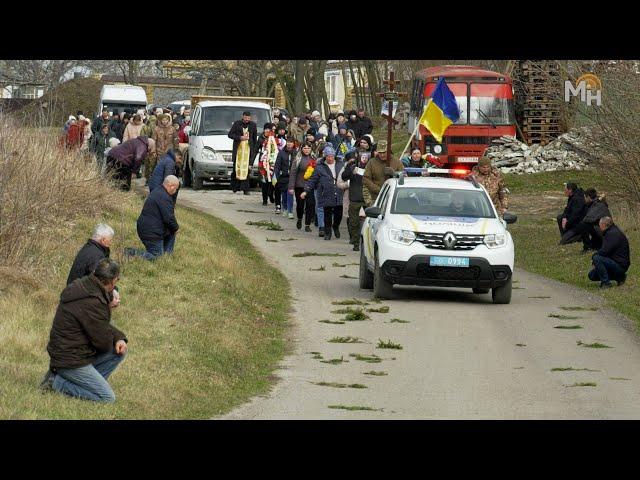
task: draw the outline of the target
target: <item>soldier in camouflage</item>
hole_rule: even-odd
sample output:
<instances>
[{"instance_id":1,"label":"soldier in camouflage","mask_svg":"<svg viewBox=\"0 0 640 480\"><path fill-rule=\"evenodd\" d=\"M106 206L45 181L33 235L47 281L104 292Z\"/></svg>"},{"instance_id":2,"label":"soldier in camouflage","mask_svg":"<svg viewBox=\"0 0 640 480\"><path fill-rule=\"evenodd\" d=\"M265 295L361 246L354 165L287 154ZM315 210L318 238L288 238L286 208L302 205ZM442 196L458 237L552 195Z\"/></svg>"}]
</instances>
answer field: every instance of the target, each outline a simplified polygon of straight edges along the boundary
<instances>
[{"instance_id":1,"label":"soldier in camouflage","mask_svg":"<svg viewBox=\"0 0 640 480\"><path fill-rule=\"evenodd\" d=\"M483 185L487 191L498 213L502 216L508 208L507 191L502 174L497 168L492 166L490 157L482 156L479 160L477 165L473 167L471 173L479 183Z\"/></svg>"}]
</instances>

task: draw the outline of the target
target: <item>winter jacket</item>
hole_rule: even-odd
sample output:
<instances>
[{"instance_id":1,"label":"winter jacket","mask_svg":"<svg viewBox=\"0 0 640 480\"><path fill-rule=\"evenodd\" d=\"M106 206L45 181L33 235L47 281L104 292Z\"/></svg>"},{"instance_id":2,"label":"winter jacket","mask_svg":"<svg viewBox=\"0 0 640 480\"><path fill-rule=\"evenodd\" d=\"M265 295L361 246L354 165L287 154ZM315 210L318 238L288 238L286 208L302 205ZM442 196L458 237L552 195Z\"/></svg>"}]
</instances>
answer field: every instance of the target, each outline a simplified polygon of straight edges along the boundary
<instances>
[{"instance_id":1,"label":"winter jacket","mask_svg":"<svg viewBox=\"0 0 640 480\"><path fill-rule=\"evenodd\" d=\"M69 126L65 139L64 144L67 149L78 149L82 146L84 138L84 133L83 126L78 124L74 124Z\"/></svg>"},{"instance_id":2,"label":"winter jacket","mask_svg":"<svg viewBox=\"0 0 640 480\"><path fill-rule=\"evenodd\" d=\"M98 116L94 121L91 128L94 135L95 135L101 131L102 127L105 123L110 125L112 119L109 117L105 120L102 116Z\"/></svg>"},{"instance_id":3,"label":"winter jacket","mask_svg":"<svg viewBox=\"0 0 640 480\"><path fill-rule=\"evenodd\" d=\"M92 239L89 239L85 245L80 250L76 256L67 279L67 285L68 285L77 279L93 273L98 263L102 260L110 257L110 249L104 246Z\"/></svg>"},{"instance_id":4,"label":"winter jacket","mask_svg":"<svg viewBox=\"0 0 640 480\"><path fill-rule=\"evenodd\" d=\"M578 188L567 200L567 205L563 213L562 218L566 218L567 220L566 228L567 230L578 224L582 219L584 217L585 209L584 193L582 189Z\"/></svg>"},{"instance_id":5,"label":"winter jacket","mask_svg":"<svg viewBox=\"0 0 640 480\"><path fill-rule=\"evenodd\" d=\"M101 159L104 157L104 152L109 146L109 140L116 137L110 130L106 136L100 131L96 136L92 137L91 142L91 151L95 153L98 158Z\"/></svg>"},{"instance_id":6,"label":"winter jacket","mask_svg":"<svg viewBox=\"0 0 640 480\"><path fill-rule=\"evenodd\" d=\"M141 164L143 159L147 156L149 148L148 145L148 138L143 136L123 143L112 148L109 152L108 157L111 158L128 167L133 171L137 171Z\"/></svg>"},{"instance_id":7,"label":"winter jacket","mask_svg":"<svg viewBox=\"0 0 640 480\"><path fill-rule=\"evenodd\" d=\"M144 126L141 122L137 127L133 122L129 122L126 127L123 135L121 141L124 142L128 140L134 139L141 135Z\"/></svg>"},{"instance_id":8,"label":"winter jacket","mask_svg":"<svg viewBox=\"0 0 640 480\"><path fill-rule=\"evenodd\" d=\"M307 180L304 187L307 194L311 194L316 188L318 191L318 207L325 207L341 206L343 203L343 191L337 185L337 178L344 165L343 161L336 161L334 165L335 167L336 176L334 177L328 165L323 161L317 165L311 178Z\"/></svg>"},{"instance_id":9,"label":"winter jacket","mask_svg":"<svg viewBox=\"0 0 640 480\"><path fill-rule=\"evenodd\" d=\"M285 190L289 188L290 175L292 163L296 156L296 150L289 151L285 148L278 153L274 168L274 175L277 180L276 186L280 190Z\"/></svg>"},{"instance_id":10,"label":"winter jacket","mask_svg":"<svg viewBox=\"0 0 640 480\"><path fill-rule=\"evenodd\" d=\"M376 156L369 160L366 166L363 178L363 195L366 203L370 206L374 203L383 184L389 177L385 172L385 168L387 167L387 163ZM390 163L390 166L393 171L401 171L405 168L400 160L393 158Z\"/></svg>"},{"instance_id":11,"label":"winter jacket","mask_svg":"<svg viewBox=\"0 0 640 480\"><path fill-rule=\"evenodd\" d=\"M176 175L176 160L174 151L170 150L160 158L149 179L148 183L149 191L153 192L156 188L160 188L165 178L170 175ZM177 199L177 190L173 196L174 204Z\"/></svg>"},{"instance_id":12,"label":"winter jacket","mask_svg":"<svg viewBox=\"0 0 640 480\"><path fill-rule=\"evenodd\" d=\"M586 212L582 222L590 224L598 224L600 219L605 216L611 216L608 206L606 202L596 198L590 204L586 206Z\"/></svg>"},{"instance_id":13,"label":"winter jacket","mask_svg":"<svg viewBox=\"0 0 640 480\"><path fill-rule=\"evenodd\" d=\"M179 143L178 134L172 125L164 126L158 123L154 129L152 138L156 141L156 152L159 157L165 154L169 149L173 148L174 152L178 150Z\"/></svg>"},{"instance_id":14,"label":"winter jacket","mask_svg":"<svg viewBox=\"0 0 640 480\"><path fill-rule=\"evenodd\" d=\"M157 119L155 116L151 116L144 125L139 136L152 137L154 131L157 123Z\"/></svg>"},{"instance_id":15,"label":"winter jacket","mask_svg":"<svg viewBox=\"0 0 640 480\"><path fill-rule=\"evenodd\" d=\"M250 153L249 164L253 167L258 146L257 139L257 127L256 122L250 121L245 125L242 120L238 120L233 123L228 135L233 141L232 156L232 160L235 166L237 151L241 141L240 139L243 134L243 128L248 128Z\"/></svg>"},{"instance_id":16,"label":"winter jacket","mask_svg":"<svg viewBox=\"0 0 640 480\"><path fill-rule=\"evenodd\" d=\"M50 358L50 365L51 369L64 368L79 368L93 363L99 354L113 351L116 343L121 340L127 341L126 335L111 324L110 296L95 275L91 274L74 281L62 291L59 304L54 319L47 348Z\"/></svg>"},{"instance_id":17,"label":"winter jacket","mask_svg":"<svg viewBox=\"0 0 640 480\"><path fill-rule=\"evenodd\" d=\"M356 125L357 129L353 129L357 139L367 134L371 134L373 130L373 124L370 118L366 117L358 118Z\"/></svg>"},{"instance_id":18,"label":"winter jacket","mask_svg":"<svg viewBox=\"0 0 640 480\"><path fill-rule=\"evenodd\" d=\"M356 172L357 163L347 163L343 172L342 173L342 179L345 181L349 181L349 201L353 203L359 203L364 202L363 185L363 175Z\"/></svg>"},{"instance_id":19,"label":"winter jacket","mask_svg":"<svg viewBox=\"0 0 640 480\"><path fill-rule=\"evenodd\" d=\"M179 227L174 212L174 203L172 198L163 186L153 190L146 199L142 210L137 222L137 232L141 240L160 240L178 231Z\"/></svg>"},{"instance_id":20,"label":"winter jacket","mask_svg":"<svg viewBox=\"0 0 640 480\"><path fill-rule=\"evenodd\" d=\"M615 225L611 225L603 234L603 243L601 248L596 254L613 260L626 270L630 267L630 251L628 239L622 231Z\"/></svg>"},{"instance_id":21,"label":"winter jacket","mask_svg":"<svg viewBox=\"0 0 640 480\"><path fill-rule=\"evenodd\" d=\"M291 167L289 179L289 189L300 188L304 188L305 186L304 174L311 161L313 157L311 156L304 156L299 151L291 163Z\"/></svg>"},{"instance_id":22,"label":"winter jacket","mask_svg":"<svg viewBox=\"0 0 640 480\"><path fill-rule=\"evenodd\" d=\"M121 126L123 122L120 120L111 120L109 123L110 130L113 131L117 137Z\"/></svg>"}]
</instances>

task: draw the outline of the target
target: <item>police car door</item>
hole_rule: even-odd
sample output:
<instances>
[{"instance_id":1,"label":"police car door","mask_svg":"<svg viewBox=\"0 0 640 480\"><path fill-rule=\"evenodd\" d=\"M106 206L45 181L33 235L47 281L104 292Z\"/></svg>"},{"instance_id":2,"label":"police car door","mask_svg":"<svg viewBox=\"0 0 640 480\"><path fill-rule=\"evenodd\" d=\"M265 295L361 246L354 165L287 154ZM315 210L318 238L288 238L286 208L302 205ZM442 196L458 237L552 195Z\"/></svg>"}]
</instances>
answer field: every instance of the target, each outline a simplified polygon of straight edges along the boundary
<instances>
[{"instance_id":1,"label":"police car door","mask_svg":"<svg viewBox=\"0 0 640 480\"><path fill-rule=\"evenodd\" d=\"M381 207L381 215L377 218L368 218L370 229L370 234L368 240L368 245L370 258L374 259L374 242L383 220L388 196L391 189L389 184L385 184L379 194L374 205Z\"/></svg>"}]
</instances>

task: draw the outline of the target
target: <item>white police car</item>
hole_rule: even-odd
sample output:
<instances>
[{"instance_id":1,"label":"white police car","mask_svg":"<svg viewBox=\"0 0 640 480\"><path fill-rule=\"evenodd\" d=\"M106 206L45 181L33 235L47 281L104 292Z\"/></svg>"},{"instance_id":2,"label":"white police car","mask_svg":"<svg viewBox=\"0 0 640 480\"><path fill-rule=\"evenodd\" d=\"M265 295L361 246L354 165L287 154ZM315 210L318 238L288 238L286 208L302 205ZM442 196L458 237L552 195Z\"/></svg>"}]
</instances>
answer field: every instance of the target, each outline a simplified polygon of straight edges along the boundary
<instances>
[{"instance_id":1,"label":"white police car","mask_svg":"<svg viewBox=\"0 0 640 480\"><path fill-rule=\"evenodd\" d=\"M514 244L505 224L515 222L518 218L508 213L500 218L485 189L473 180L430 177L406 178L402 176L385 181L374 205L364 210L367 217L361 231L360 288L374 290L374 294L382 299L394 297L393 284L472 288L474 293L485 294L491 289L494 303L510 304L514 261Z\"/></svg>"}]
</instances>

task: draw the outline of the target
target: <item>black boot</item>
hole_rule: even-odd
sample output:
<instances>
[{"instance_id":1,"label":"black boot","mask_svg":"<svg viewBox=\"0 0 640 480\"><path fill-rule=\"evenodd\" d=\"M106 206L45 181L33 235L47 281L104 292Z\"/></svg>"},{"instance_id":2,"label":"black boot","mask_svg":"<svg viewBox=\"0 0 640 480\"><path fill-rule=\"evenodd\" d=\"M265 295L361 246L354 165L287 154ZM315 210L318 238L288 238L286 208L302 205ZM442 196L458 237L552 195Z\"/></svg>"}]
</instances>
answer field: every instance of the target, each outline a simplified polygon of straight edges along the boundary
<instances>
[{"instance_id":1,"label":"black boot","mask_svg":"<svg viewBox=\"0 0 640 480\"><path fill-rule=\"evenodd\" d=\"M305 232L311 232L311 229L309 225L305 225Z\"/></svg>"},{"instance_id":2,"label":"black boot","mask_svg":"<svg viewBox=\"0 0 640 480\"><path fill-rule=\"evenodd\" d=\"M328 229L324 232L324 240L331 240L331 231L332 230Z\"/></svg>"},{"instance_id":3,"label":"black boot","mask_svg":"<svg viewBox=\"0 0 640 480\"><path fill-rule=\"evenodd\" d=\"M323 237L325 236L325 232L323 227L319 228L319 237Z\"/></svg>"},{"instance_id":4,"label":"black boot","mask_svg":"<svg viewBox=\"0 0 640 480\"><path fill-rule=\"evenodd\" d=\"M299 231L302 227L302 219L298 218L300 219L297 219L297 221L296 226Z\"/></svg>"},{"instance_id":5,"label":"black boot","mask_svg":"<svg viewBox=\"0 0 640 480\"><path fill-rule=\"evenodd\" d=\"M339 227L334 227L333 230L336 238L338 239L340 238L340 234Z\"/></svg>"}]
</instances>

